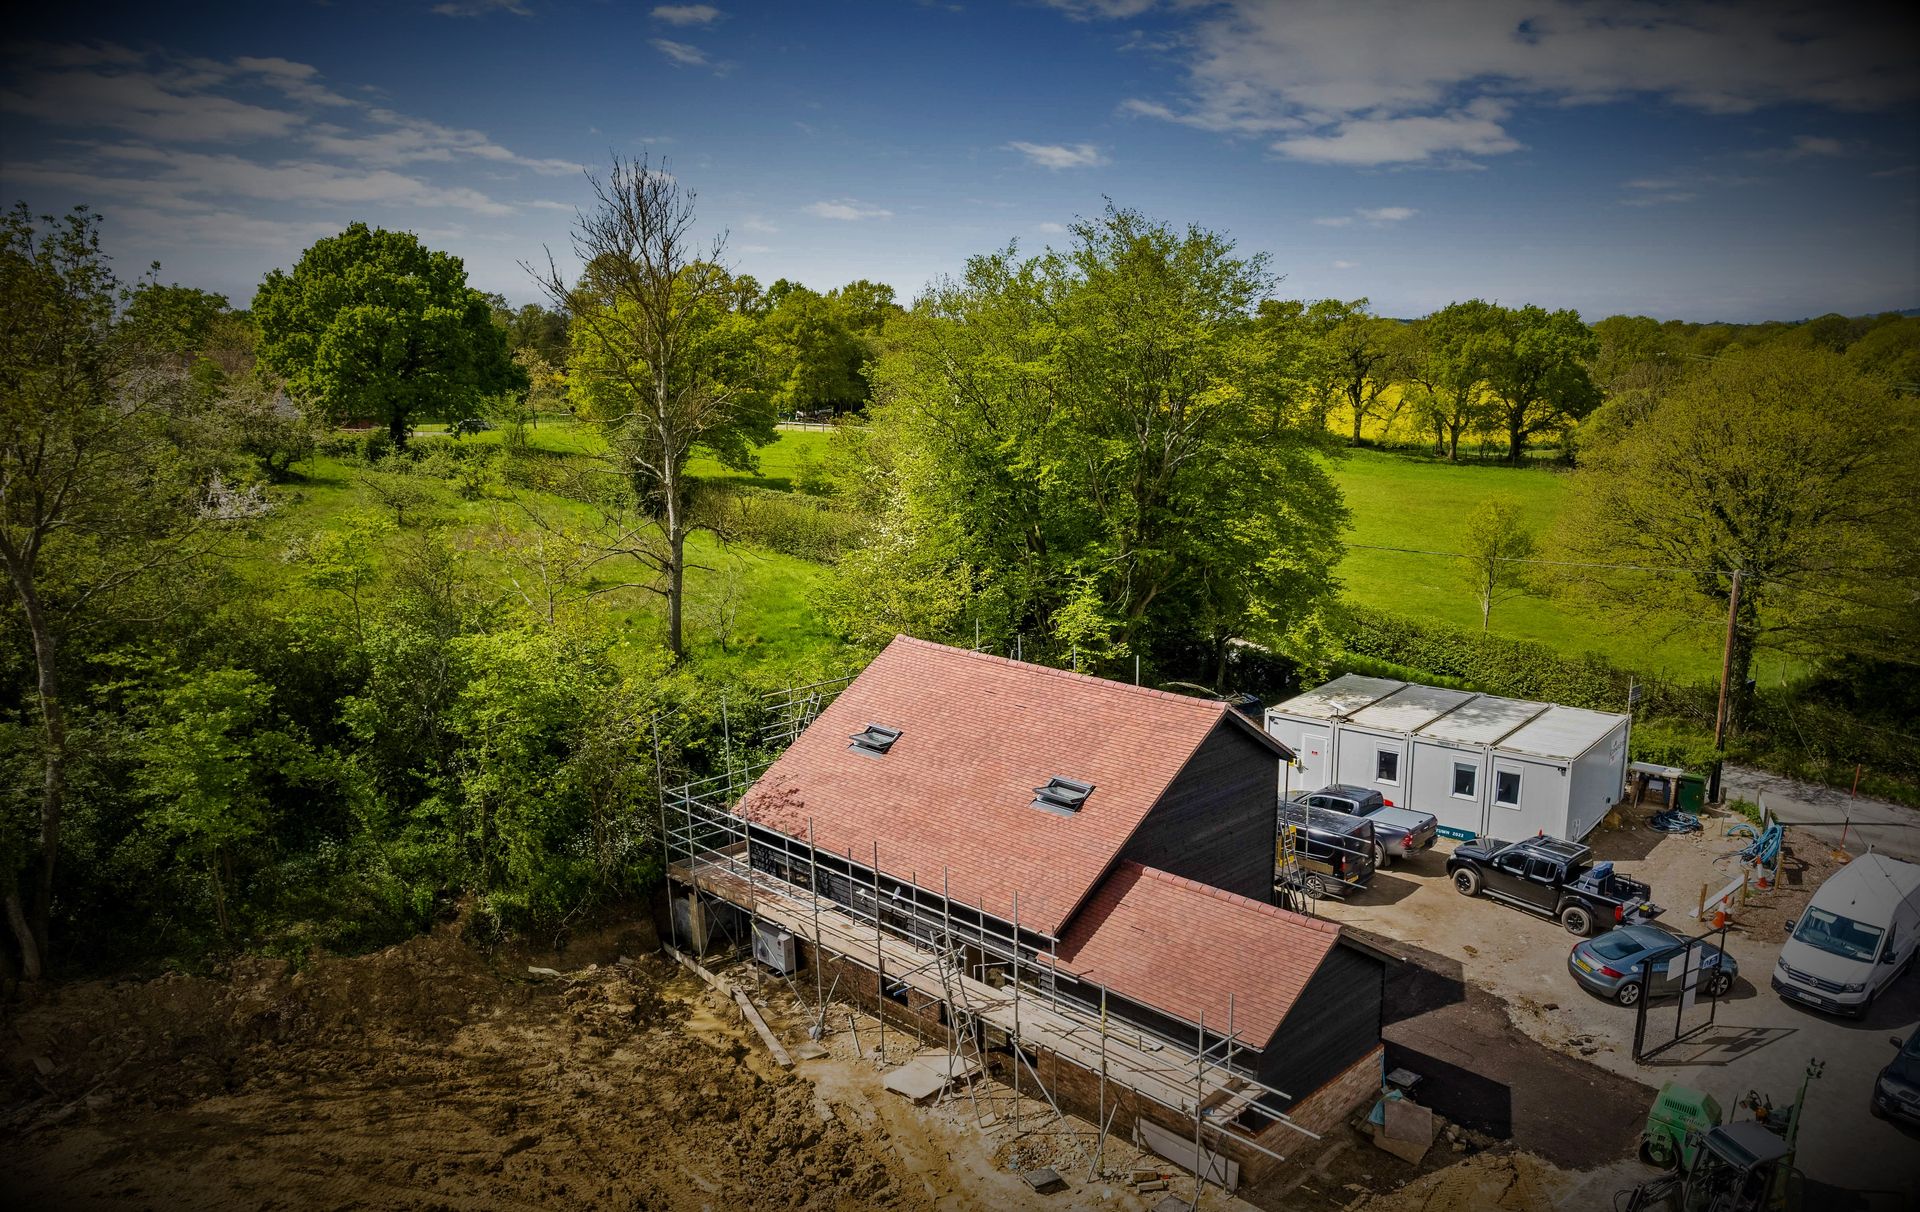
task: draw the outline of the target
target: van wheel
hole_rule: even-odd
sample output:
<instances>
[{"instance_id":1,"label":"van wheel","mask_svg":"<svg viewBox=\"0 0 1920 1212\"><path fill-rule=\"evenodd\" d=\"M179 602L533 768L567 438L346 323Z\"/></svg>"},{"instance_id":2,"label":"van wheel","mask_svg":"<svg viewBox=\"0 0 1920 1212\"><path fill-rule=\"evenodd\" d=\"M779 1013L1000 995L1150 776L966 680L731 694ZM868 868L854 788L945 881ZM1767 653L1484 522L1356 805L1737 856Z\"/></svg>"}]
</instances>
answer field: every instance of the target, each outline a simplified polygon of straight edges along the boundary
<instances>
[{"instance_id":1,"label":"van wheel","mask_svg":"<svg viewBox=\"0 0 1920 1212\"><path fill-rule=\"evenodd\" d=\"M1307 896L1311 899L1317 900L1325 898L1331 891L1328 881L1318 873L1308 873L1303 880L1303 888Z\"/></svg>"},{"instance_id":2,"label":"van wheel","mask_svg":"<svg viewBox=\"0 0 1920 1212\"><path fill-rule=\"evenodd\" d=\"M1477 871L1469 867L1464 867L1454 872L1453 881L1456 891L1465 896L1472 897L1477 895L1481 886L1480 876Z\"/></svg>"},{"instance_id":3,"label":"van wheel","mask_svg":"<svg viewBox=\"0 0 1920 1212\"><path fill-rule=\"evenodd\" d=\"M1561 913L1560 922L1569 933L1583 937L1589 935L1592 929L1593 921L1591 911L1584 905L1575 904L1567 906Z\"/></svg>"}]
</instances>

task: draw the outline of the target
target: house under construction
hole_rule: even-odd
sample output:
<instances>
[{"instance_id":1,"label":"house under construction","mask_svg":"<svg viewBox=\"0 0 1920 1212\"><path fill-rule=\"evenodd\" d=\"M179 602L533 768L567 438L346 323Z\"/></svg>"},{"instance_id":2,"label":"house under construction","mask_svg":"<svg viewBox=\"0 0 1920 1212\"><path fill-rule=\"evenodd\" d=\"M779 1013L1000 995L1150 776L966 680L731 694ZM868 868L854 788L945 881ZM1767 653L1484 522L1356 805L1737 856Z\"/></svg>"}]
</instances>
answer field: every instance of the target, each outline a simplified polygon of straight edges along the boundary
<instances>
[{"instance_id":1,"label":"house under construction","mask_svg":"<svg viewBox=\"0 0 1920 1212\"><path fill-rule=\"evenodd\" d=\"M1277 784L1287 749L1223 703L1193 699L899 636L832 701L794 707L812 720L740 796L732 776L665 797L677 928L699 933L714 914L736 914L752 924L756 952L781 971L810 973L821 997L842 996L949 1050L957 1067L988 1066L1053 1105L1150 1147L1225 1186L1260 1173L1381 1090L1383 961L1338 929L1274 904Z\"/></svg>"}]
</instances>

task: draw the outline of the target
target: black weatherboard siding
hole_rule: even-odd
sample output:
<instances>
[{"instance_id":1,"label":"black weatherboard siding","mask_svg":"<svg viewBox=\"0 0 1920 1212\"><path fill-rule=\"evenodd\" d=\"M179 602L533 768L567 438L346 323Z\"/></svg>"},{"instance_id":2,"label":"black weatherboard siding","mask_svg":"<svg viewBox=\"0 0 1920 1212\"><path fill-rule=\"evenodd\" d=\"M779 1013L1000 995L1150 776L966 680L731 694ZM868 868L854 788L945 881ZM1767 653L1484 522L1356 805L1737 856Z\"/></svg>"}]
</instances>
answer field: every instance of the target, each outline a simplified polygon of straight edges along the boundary
<instances>
[{"instance_id":1,"label":"black weatherboard siding","mask_svg":"<svg viewBox=\"0 0 1920 1212\"><path fill-rule=\"evenodd\" d=\"M1379 959L1343 944L1334 947L1283 1021L1261 1059L1260 1080L1298 1099L1307 1096L1359 1060L1380 1043L1385 965Z\"/></svg>"},{"instance_id":2,"label":"black weatherboard siding","mask_svg":"<svg viewBox=\"0 0 1920 1212\"><path fill-rule=\"evenodd\" d=\"M1119 857L1267 903L1272 902L1279 755L1232 720L1224 717L1213 729L1127 843Z\"/></svg>"}]
</instances>

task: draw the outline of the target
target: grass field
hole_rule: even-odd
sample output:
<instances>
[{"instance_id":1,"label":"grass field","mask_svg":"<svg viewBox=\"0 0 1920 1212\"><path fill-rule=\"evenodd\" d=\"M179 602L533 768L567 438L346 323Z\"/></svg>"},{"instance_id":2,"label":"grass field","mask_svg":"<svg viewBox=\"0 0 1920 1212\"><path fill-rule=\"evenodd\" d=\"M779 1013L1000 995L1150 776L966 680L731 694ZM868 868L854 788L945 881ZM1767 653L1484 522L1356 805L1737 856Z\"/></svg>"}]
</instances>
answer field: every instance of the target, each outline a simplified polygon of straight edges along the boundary
<instances>
[{"instance_id":1,"label":"grass field","mask_svg":"<svg viewBox=\"0 0 1920 1212\"><path fill-rule=\"evenodd\" d=\"M1565 471L1473 461L1452 464L1418 456L1360 449L1327 461L1352 513L1348 555L1339 570L1348 599L1371 607L1469 630L1479 628L1478 608L1455 559L1378 548L1458 551L1461 520L1484 499L1501 498L1517 504L1538 533L1548 531L1567 500L1569 484ZM689 641L703 657L736 662L799 660L835 646L810 603L830 571L822 564L738 544L725 549L706 535L691 540L696 564L688 604ZM1583 606L1551 598L1527 597L1496 605L1490 629L1498 635L1541 642L1570 655L1593 651L1624 667L1681 679L1711 678L1718 672L1719 647L1710 634L1668 640L1623 622L1613 627ZM775 442L761 449L756 473L732 471L705 455L692 461L693 474L789 491L805 461L822 458L833 435L819 431L782 430ZM349 509L378 507L351 464L320 458L306 467L305 503L292 520L309 528ZM505 512L497 501L466 502L443 488L435 493L434 512L471 540L500 524ZM638 591L625 594L615 614L639 643L657 640L662 627L658 600ZM534 447L557 452L589 451L597 440L589 427L549 420L529 436ZM717 605L732 600L739 604L725 654L715 639ZM477 553L476 568L506 587L506 565ZM565 515L585 507L535 493L542 509ZM1762 676L1776 676L1780 667L1762 656ZM495 432L464 440L488 445L499 441ZM631 568L609 574L638 576Z\"/></svg>"},{"instance_id":2,"label":"grass field","mask_svg":"<svg viewBox=\"0 0 1920 1212\"><path fill-rule=\"evenodd\" d=\"M686 636L691 652L708 664L798 664L838 649L838 641L822 626L810 600L829 574L823 565L747 545L724 545L704 533L690 537ZM339 524L356 511L384 512L381 502L366 485L366 468L318 455L297 467L303 479L275 491L286 505L268 518L261 532L254 568L267 590L286 575L277 556L299 537ZM419 474L409 478L427 491L419 512L421 521L439 527L460 551L475 582L507 601L517 601L512 564L498 554L492 539L503 530L529 530L527 516L510 501L494 497L464 501L446 481ZM660 597L641 588L610 592L601 602L610 621L636 645L653 646L664 638L664 610ZM530 436L533 447L565 453L591 449L591 431L565 423L548 423ZM587 519L588 507L565 498L520 488L515 495L544 517L577 523ZM610 561L596 572L599 584L646 581L651 574L635 560ZM498 442L498 434L487 433L463 440L484 445Z\"/></svg>"},{"instance_id":3,"label":"grass field","mask_svg":"<svg viewBox=\"0 0 1920 1212\"><path fill-rule=\"evenodd\" d=\"M1362 449L1329 461L1329 470L1342 489L1352 516L1348 555L1340 569L1348 599L1379 609L1471 630L1480 628L1479 606L1461 577L1461 560L1369 549L1391 547L1458 552L1461 522L1483 499L1498 498L1517 504L1537 533L1546 533L1567 503L1569 474L1555 470L1464 462L1460 464ZM1589 607L1552 598L1524 597L1495 605L1489 630L1503 636L1541 642L1569 654L1596 652L1622 667L1689 681L1717 677L1721 652L1716 634L1665 639L1633 625L1624 614L1615 619L1596 617ZM1785 666L1764 652L1756 670L1764 678L1776 678Z\"/></svg>"}]
</instances>

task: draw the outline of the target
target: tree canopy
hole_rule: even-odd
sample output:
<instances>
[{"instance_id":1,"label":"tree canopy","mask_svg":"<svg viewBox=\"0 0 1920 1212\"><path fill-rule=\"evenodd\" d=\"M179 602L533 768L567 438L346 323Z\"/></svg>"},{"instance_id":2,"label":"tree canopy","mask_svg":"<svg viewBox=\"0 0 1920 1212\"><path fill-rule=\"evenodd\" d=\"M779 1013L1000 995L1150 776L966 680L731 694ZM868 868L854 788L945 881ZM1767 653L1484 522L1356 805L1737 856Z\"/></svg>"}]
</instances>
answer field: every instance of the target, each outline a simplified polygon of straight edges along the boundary
<instances>
[{"instance_id":1,"label":"tree canopy","mask_svg":"<svg viewBox=\"0 0 1920 1212\"><path fill-rule=\"evenodd\" d=\"M411 233L385 231L356 221L338 236L321 239L306 251L290 272L270 271L252 305L261 328L260 359L286 381L292 394L327 420L374 419L386 425L395 444L405 443L413 420L424 412L468 414L486 394L526 388L525 376L511 360L504 332L493 323L487 298L468 287L460 258L424 247Z\"/></svg>"},{"instance_id":2,"label":"tree canopy","mask_svg":"<svg viewBox=\"0 0 1920 1212\"><path fill-rule=\"evenodd\" d=\"M1282 345L1253 312L1271 283L1263 258L1238 257L1227 239L1197 228L1182 231L1111 206L1103 216L1075 224L1071 248L1023 260L1011 249L972 258L963 279L938 286L898 327L897 347L881 361L873 432L865 438L870 475L884 483L880 540L848 561L835 609L851 631L878 636L903 626L927 634L982 636L1038 656L1098 663L1133 654L1172 661L1198 640L1218 662L1232 639L1305 627L1331 595L1344 513L1337 490L1311 453L1323 439L1282 384Z\"/></svg>"},{"instance_id":3,"label":"tree canopy","mask_svg":"<svg viewBox=\"0 0 1920 1212\"><path fill-rule=\"evenodd\" d=\"M1914 403L1827 350L1769 346L1726 354L1663 394L1641 417L1584 452L1561 538L1584 559L1646 569L1594 570L1586 578L1612 601L1662 609L1714 629L1726 618L1734 570L1743 580L1734 638L1733 679L1736 687L1747 680L1755 647L1760 642L1819 661L1851 654L1910 661L1920 634L1920 557L1912 538L1920 524L1920 416Z\"/></svg>"}]
</instances>

